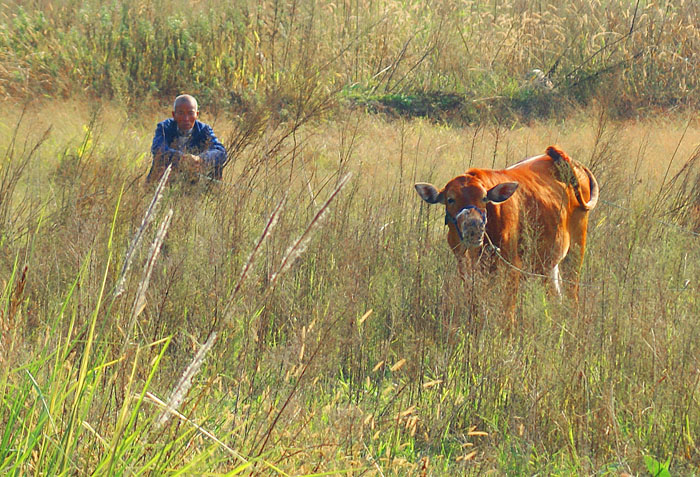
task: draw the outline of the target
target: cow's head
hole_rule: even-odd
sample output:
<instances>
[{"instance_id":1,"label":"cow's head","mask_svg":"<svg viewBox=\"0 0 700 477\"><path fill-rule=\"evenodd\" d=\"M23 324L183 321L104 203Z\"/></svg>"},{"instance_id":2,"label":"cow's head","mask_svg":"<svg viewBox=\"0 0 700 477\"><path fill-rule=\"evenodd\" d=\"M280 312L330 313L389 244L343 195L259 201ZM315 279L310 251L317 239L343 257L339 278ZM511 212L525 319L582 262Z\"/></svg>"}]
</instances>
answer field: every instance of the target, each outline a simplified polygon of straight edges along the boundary
<instances>
[{"instance_id":1,"label":"cow's head","mask_svg":"<svg viewBox=\"0 0 700 477\"><path fill-rule=\"evenodd\" d=\"M430 204L440 203L446 205L445 223L453 225L461 242L468 248L481 246L483 242L487 219L486 204L491 203L501 203L511 197L518 187L518 182L504 182L487 189L477 176L469 173L456 177L447 183L443 189L439 191L430 183L416 183L415 188L423 200Z\"/></svg>"}]
</instances>

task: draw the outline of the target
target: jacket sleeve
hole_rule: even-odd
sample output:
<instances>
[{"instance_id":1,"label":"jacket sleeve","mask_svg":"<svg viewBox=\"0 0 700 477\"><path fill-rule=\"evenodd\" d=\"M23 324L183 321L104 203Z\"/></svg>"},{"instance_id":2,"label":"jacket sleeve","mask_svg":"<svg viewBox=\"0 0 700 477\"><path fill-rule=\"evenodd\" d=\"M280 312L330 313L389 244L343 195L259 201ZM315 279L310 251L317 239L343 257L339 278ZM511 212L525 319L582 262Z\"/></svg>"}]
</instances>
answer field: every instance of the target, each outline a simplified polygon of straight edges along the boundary
<instances>
[{"instance_id":1,"label":"jacket sleeve","mask_svg":"<svg viewBox=\"0 0 700 477\"><path fill-rule=\"evenodd\" d=\"M223 165L226 159L226 150L214 133L212 128L208 125L203 125L203 129L202 132L204 136L207 150L199 154L201 159L211 168L220 169Z\"/></svg>"},{"instance_id":2,"label":"jacket sleeve","mask_svg":"<svg viewBox=\"0 0 700 477\"><path fill-rule=\"evenodd\" d=\"M168 146L168 141L166 131L165 123L159 123L156 128L151 148L151 150L153 157L153 167L158 168L164 168L171 164L175 167L178 163L182 154L181 152Z\"/></svg>"}]
</instances>

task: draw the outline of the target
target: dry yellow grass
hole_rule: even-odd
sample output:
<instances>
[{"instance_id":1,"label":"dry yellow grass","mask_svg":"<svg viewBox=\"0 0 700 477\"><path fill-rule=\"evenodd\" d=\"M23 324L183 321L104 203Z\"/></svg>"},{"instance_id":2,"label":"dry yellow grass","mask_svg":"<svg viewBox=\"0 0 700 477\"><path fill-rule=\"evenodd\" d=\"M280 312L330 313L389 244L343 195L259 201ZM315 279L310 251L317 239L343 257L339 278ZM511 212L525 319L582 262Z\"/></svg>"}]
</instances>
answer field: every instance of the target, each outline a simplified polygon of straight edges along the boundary
<instances>
[{"instance_id":1,"label":"dry yellow grass","mask_svg":"<svg viewBox=\"0 0 700 477\"><path fill-rule=\"evenodd\" d=\"M422 120L392 120L355 111L303 127L261 168L250 191L236 180L262 148L253 143L224 173L224 182L208 194L184 194L171 187L163 197L162 211L174 210L163 253L155 265L144 308L128 346L121 346L139 284L138 272L125 282L125 294L106 307L95 301L104 276L109 287L117 282L122 258L153 194L141 185L148 168L152 124L168 112L131 116L120 105L105 103L95 118L68 101L37 105L20 128L27 134L52 122L57 126L19 185L16 200L29 190L43 215L26 212L27 229L18 221L6 231L0 274L9 278L16 256L29 267L22 301L17 308L12 357L1 382L3 399L10 403L15 389L37 392L17 366L25 363L43 394L58 428L78 372L79 354L90 317L97 316L93 361L85 380L92 393L80 414L86 434L74 433L83 469L123 464L120 458L110 460L100 441L112 442L152 471L164 470L148 460L159 452L173 456L168 466L229 471L246 460L263 474L276 467L295 474L352 469L376 474L533 473L595 473L614 468L641 474L644 456L673 457L676 469L691 469L698 456L694 370L697 345L693 338L700 278L697 238L676 229L681 224L652 210L655 201L665 208L670 200L660 192L664 176L673 177L695 152L700 125L683 114L620 122L601 119L600 110L590 109L567 121L534 123L527 127L486 126L459 129ZM551 301L537 280L527 280L518 299L518 327L506 333L496 297L507 284L493 278L473 294L459 285L440 213L426 214L412 187L415 180L446 181L470 166L501 167L543 150L555 142L577 160L597 166L603 202L593 211L579 314L567 304ZM182 414L164 427L171 440L151 428L162 408L121 395L147 390L148 403L164 400L219 320L226 322L177 411ZM297 263L268 288L288 249L348 172L353 176L334 202ZM0 418L20 435L23 429L38 429L47 450L61 454L52 434L41 423L41 407L23 409L22 426L6 412ZM275 229L260 249L237 296L230 295L263 228L284 194L288 194ZM91 153L82 161L79 181L55 173L76 157L92 120ZM43 351L58 348L68 353L49 371ZM236 131L234 123L219 119L216 132L224 140ZM113 267L106 271L107 239L113 231ZM136 253L133 269L138 271L147 258ZM10 282L5 297L18 287ZM111 226L118 198L121 206Z\"/></svg>"}]
</instances>

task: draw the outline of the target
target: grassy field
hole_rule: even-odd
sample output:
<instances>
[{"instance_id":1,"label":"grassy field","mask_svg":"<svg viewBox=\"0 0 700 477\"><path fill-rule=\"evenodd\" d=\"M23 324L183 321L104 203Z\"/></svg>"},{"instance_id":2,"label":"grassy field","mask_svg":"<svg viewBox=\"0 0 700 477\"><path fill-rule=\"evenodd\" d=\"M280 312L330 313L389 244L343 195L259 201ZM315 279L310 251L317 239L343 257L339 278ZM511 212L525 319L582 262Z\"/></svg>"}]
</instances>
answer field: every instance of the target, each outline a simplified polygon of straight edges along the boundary
<instances>
[{"instance_id":1,"label":"grassy field","mask_svg":"<svg viewBox=\"0 0 700 477\"><path fill-rule=\"evenodd\" d=\"M3 123L4 130L18 132L14 143L5 142L2 231L2 438L0 449L2 471L21 474L246 473L306 475L324 472L383 474L590 474L645 473L645 458L667 464L675 475L698 473L698 335L700 260L697 217L681 215L697 198L698 123L685 117L616 123L596 114L512 129L447 127L420 120L387 121L361 112L304 127L262 165L260 153L287 133L282 126L249 145L226 170L223 182L206 191L167 187L132 255L122 294L115 293L125 262L155 190L143 185L152 122L127 120L125 110L109 105L91 115L74 103L40 104L19 125ZM496 297L507 284L495 279L475 290L460 284L439 211L424 207L411 186L416 179L443 182L470 165L500 167L541 151L551 143L563 144L572 156L592 166L601 183L602 203L593 212L579 309L551 297L538 279L527 279L518 300L516 328L511 329ZM161 423L162 407L194 361L175 415ZM148 266L160 225L169 224L149 275ZM218 122L223 138L237 135L231 124ZM324 218L314 218L329 199Z\"/></svg>"},{"instance_id":2,"label":"grassy field","mask_svg":"<svg viewBox=\"0 0 700 477\"><path fill-rule=\"evenodd\" d=\"M700 169L700 125L697 114L698 3L591 2L345 2L119 3L67 1L3 4L0 33L0 92L6 99L0 131L0 475L700 475ZM553 297L541 279L525 277L517 299L515 325L501 305L510 284L499 274L460 281L439 208L426 206L412 188L417 180L441 185L470 166L502 168L553 144L591 168L601 185L601 201L592 213L578 305ZM231 155L221 183L175 184L161 189L144 183L155 122L170 115L172 95L184 89L201 98L201 119L212 125ZM543 91L522 77L534 66L548 72L554 87Z\"/></svg>"}]
</instances>

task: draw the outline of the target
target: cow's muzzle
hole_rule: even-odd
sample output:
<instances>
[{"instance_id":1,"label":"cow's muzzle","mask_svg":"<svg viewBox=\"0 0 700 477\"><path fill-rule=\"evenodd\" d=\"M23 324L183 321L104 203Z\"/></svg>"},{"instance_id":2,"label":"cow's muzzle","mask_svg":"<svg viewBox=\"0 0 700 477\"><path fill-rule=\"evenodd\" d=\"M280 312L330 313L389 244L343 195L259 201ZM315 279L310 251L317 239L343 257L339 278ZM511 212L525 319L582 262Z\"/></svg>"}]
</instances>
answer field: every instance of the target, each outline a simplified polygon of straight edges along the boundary
<instances>
[{"instance_id":1,"label":"cow's muzzle","mask_svg":"<svg viewBox=\"0 0 700 477\"><path fill-rule=\"evenodd\" d=\"M446 211L446 223L451 222L455 227L461 242L468 247L477 247L483 245L486 224L487 220L486 213L474 205L469 205L458 212L454 218Z\"/></svg>"}]
</instances>

